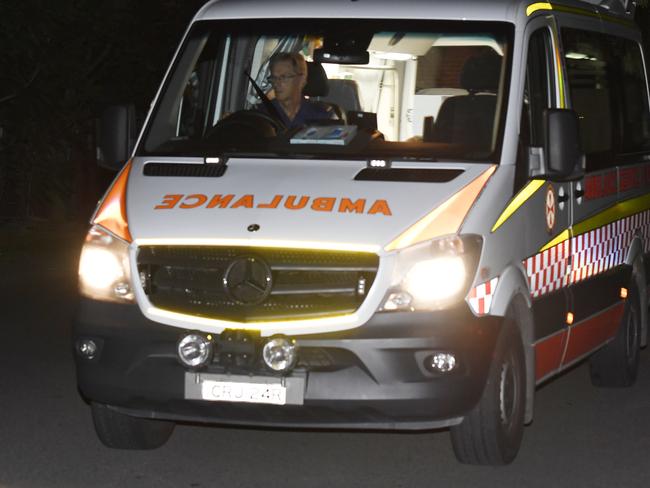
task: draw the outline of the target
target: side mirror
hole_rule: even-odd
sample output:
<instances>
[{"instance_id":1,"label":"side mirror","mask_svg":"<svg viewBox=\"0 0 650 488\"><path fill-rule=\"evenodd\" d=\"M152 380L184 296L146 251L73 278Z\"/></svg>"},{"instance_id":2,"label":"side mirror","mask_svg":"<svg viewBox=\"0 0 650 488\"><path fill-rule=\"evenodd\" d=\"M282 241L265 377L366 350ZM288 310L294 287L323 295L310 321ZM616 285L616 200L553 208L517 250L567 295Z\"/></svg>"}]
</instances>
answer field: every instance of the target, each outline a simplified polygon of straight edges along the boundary
<instances>
[{"instance_id":1,"label":"side mirror","mask_svg":"<svg viewBox=\"0 0 650 488\"><path fill-rule=\"evenodd\" d=\"M132 105L118 105L109 107L104 111L99 121L97 133L97 163L100 167L116 171L120 170L129 157L134 147L137 135L135 107Z\"/></svg>"},{"instance_id":2,"label":"side mirror","mask_svg":"<svg viewBox=\"0 0 650 488\"><path fill-rule=\"evenodd\" d=\"M580 139L579 120L575 111L567 109L548 109L545 114L545 126L546 130L544 147L529 147L529 169L531 177L547 179L560 182L578 180L584 176L585 164L585 157L580 146Z\"/></svg>"}]
</instances>

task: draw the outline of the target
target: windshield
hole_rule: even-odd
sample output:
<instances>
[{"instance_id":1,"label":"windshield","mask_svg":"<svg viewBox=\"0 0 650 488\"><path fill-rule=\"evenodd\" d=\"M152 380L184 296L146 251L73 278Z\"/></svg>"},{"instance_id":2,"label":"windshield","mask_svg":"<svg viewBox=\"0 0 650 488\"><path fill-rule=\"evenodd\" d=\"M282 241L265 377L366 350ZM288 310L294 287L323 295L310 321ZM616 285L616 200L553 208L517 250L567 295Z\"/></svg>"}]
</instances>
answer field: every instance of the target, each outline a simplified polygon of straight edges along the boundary
<instances>
[{"instance_id":1,"label":"windshield","mask_svg":"<svg viewBox=\"0 0 650 488\"><path fill-rule=\"evenodd\" d=\"M506 23L315 19L253 21L202 21L193 26L168 78L145 135L139 154L169 156L257 155L267 157L389 158L495 160L499 153L509 77L512 26Z\"/></svg>"}]
</instances>

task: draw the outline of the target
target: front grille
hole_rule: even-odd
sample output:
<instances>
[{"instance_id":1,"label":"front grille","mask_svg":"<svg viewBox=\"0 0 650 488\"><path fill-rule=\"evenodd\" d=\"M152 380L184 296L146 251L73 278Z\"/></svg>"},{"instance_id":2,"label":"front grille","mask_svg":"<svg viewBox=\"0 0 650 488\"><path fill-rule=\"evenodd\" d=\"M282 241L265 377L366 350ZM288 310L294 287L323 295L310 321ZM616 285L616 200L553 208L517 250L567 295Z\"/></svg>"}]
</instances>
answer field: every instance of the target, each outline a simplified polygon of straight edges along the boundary
<instances>
[{"instance_id":1,"label":"front grille","mask_svg":"<svg viewBox=\"0 0 650 488\"><path fill-rule=\"evenodd\" d=\"M360 306L373 283L376 275L379 259L375 254L358 252L234 247L182 246L142 246L138 254L138 269L141 283L152 304L161 309L202 317L243 322L270 320L317 318L354 312Z\"/></svg>"}]
</instances>

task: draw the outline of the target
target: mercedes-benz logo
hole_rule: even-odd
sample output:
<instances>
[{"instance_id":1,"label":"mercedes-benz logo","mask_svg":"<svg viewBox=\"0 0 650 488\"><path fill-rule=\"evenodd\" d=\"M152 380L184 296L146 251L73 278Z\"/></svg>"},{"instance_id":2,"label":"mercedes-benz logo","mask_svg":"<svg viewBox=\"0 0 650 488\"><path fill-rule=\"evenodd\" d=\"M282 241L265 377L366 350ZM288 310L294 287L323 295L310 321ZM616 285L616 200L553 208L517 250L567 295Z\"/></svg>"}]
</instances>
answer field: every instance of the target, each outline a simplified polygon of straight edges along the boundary
<instances>
[{"instance_id":1,"label":"mercedes-benz logo","mask_svg":"<svg viewBox=\"0 0 650 488\"><path fill-rule=\"evenodd\" d=\"M272 273L270 268L267 263L256 257L241 257L235 259L229 266L226 271L223 278L223 283L226 294L233 300L241 304L249 305L253 305L261 303L268 297L271 292L272 286Z\"/></svg>"}]
</instances>

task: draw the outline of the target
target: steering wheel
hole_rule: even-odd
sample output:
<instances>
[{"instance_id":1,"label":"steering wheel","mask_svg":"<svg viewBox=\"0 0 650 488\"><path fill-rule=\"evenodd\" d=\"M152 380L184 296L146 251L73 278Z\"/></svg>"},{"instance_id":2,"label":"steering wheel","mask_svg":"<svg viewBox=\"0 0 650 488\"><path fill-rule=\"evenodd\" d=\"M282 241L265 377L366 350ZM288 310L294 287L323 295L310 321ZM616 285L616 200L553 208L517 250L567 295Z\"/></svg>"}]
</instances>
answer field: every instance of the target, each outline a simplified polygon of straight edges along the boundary
<instances>
[{"instance_id":1,"label":"steering wheel","mask_svg":"<svg viewBox=\"0 0 650 488\"><path fill-rule=\"evenodd\" d=\"M263 112L255 110L240 110L222 119L206 133L206 139L218 138L230 144L237 145L242 142L250 142L259 139L266 139L275 137L283 129L275 118Z\"/></svg>"}]
</instances>

